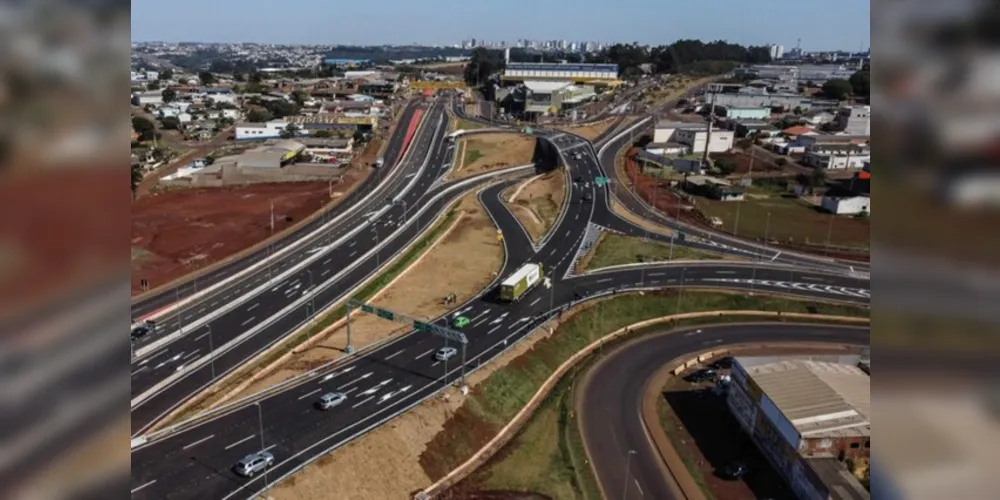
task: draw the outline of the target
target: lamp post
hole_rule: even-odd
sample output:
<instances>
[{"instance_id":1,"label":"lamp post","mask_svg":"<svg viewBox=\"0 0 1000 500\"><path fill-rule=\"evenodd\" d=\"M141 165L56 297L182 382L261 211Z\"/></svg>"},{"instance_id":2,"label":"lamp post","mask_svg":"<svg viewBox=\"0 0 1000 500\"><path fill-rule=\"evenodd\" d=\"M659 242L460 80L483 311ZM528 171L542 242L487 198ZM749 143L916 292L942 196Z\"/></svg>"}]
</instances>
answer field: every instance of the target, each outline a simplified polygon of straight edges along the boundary
<instances>
[{"instance_id":1,"label":"lamp post","mask_svg":"<svg viewBox=\"0 0 1000 500\"><path fill-rule=\"evenodd\" d=\"M262 408L260 402L256 402L254 403L258 410L259 432L260 436L260 440L261 454L266 450L264 435L264 431L262 412ZM269 487L268 475L268 469L266 466L264 469L264 487L265 499L266 497L266 493Z\"/></svg>"}]
</instances>

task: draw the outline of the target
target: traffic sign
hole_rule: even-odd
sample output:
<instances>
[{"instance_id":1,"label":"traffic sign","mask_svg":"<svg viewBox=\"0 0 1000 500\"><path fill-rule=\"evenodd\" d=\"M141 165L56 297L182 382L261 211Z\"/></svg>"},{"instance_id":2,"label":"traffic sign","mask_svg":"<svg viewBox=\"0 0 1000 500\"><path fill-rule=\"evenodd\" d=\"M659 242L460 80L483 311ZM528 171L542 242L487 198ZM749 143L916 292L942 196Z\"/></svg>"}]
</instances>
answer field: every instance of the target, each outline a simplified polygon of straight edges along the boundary
<instances>
[{"instance_id":1,"label":"traffic sign","mask_svg":"<svg viewBox=\"0 0 1000 500\"><path fill-rule=\"evenodd\" d=\"M413 326L416 330L426 332L432 332L432 326L425 322L413 320Z\"/></svg>"},{"instance_id":2,"label":"traffic sign","mask_svg":"<svg viewBox=\"0 0 1000 500\"><path fill-rule=\"evenodd\" d=\"M365 304L364 304L360 307L362 311L366 313L370 313L370 314L375 312L375 308L372 306Z\"/></svg>"},{"instance_id":3,"label":"traffic sign","mask_svg":"<svg viewBox=\"0 0 1000 500\"><path fill-rule=\"evenodd\" d=\"M380 308L376 308L376 315L380 318L390 320L394 320L395 318L394 314L390 311Z\"/></svg>"},{"instance_id":4,"label":"traffic sign","mask_svg":"<svg viewBox=\"0 0 1000 500\"><path fill-rule=\"evenodd\" d=\"M602 187L607 184L609 180L607 177L603 176L599 176L594 178L595 185Z\"/></svg>"}]
</instances>

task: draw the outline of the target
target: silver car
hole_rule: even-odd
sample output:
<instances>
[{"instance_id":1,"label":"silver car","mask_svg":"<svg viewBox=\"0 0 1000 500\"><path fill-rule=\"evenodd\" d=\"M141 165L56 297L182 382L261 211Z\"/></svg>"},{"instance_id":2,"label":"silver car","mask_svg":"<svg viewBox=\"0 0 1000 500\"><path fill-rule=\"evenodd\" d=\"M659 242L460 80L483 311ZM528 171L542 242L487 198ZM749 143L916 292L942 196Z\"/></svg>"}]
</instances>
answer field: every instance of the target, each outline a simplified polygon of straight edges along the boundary
<instances>
[{"instance_id":1,"label":"silver car","mask_svg":"<svg viewBox=\"0 0 1000 500\"><path fill-rule=\"evenodd\" d=\"M274 464L275 458L270 452L262 451L248 455L234 466L234 472L239 475L246 477L252 477L256 474L270 467Z\"/></svg>"},{"instance_id":2,"label":"silver car","mask_svg":"<svg viewBox=\"0 0 1000 500\"><path fill-rule=\"evenodd\" d=\"M444 347L435 352L435 359L438 361L446 361L453 357L457 354L457 349L453 347Z\"/></svg>"},{"instance_id":3,"label":"silver car","mask_svg":"<svg viewBox=\"0 0 1000 500\"><path fill-rule=\"evenodd\" d=\"M343 393L335 392L325 394L317 401L316 406L321 410L328 410L341 404L346 400L347 396Z\"/></svg>"}]
</instances>

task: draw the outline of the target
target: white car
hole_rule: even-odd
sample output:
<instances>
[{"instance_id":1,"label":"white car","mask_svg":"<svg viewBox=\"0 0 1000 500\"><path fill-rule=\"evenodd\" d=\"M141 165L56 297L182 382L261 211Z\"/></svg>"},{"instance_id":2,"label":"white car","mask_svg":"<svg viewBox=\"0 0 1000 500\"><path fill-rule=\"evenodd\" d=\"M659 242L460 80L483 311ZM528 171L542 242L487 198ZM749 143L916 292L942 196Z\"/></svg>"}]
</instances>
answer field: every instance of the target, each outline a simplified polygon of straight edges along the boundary
<instances>
[{"instance_id":1,"label":"white car","mask_svg":"<svg viewBox=\"0 0 1000 500\"><path fill-rule=\"evenodd\" d=\"M344 393L334 392L325 394L317 401L316 406L321 410L328 410L341 404L345 401L347 397Z\"/></svg>"},{"instance_id":2,"label":"white car","mask_svg":"<svg viewBox=\"0 0 1000 500\"><path fill-rule=\"evenodd\" d=\"M444 347L435 352L435 359L438 361L446 361L453 357L457 354L457 349L453 347Z\"/></svg>"}]
</instances>

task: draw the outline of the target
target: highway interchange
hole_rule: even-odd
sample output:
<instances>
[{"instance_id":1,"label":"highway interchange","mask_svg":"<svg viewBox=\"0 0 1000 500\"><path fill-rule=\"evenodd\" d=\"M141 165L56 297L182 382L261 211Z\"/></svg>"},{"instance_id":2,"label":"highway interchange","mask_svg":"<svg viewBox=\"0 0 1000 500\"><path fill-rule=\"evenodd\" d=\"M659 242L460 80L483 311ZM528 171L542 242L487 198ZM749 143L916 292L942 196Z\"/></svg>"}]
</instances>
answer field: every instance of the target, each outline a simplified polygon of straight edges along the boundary
<instances>
[{"instance_id":1,"label":"highway interchange","mask_svg":"<svg viewBox=\"0 0 1000 500\"><path fill-rule=\"evenodd\" d=\"M537 130L538 137L557 148L569 179L584 178L583 182L568 183L569 197L549 239L536 246L499 197L502 191L534 173L531 167L501 177L485 174L456 182L442 182L455 152L447 141L446 96L428 102L421 125L401 161L386 176L375 194L354 206L341 208L345 220L320 222L297 236L317 231L316 237L296 242L296 235L284 240L289 251L205 298L196 297L180 316L185 334L177 335L178 322L167 319L161 330L138 346L132 368L132 432L136 437L163 416L216 380L277 342L327 306L339 302L427 228L454 201L470 189L496 183L480 192L479 198L504 235L505 263L500 278L527 261L542 263L554 286L535 290L519 304L504 304L493 298L492 287L439 322L443 327L448 317L459 312L473 321L463 332L469 340L464 367L459 357L450 363L435 363L430 354L445 343L441 338L412 333L323 370L250 405L132 449L132 498L246 498L322 455L426 399L511 346L558 311L578 301L619 291L679 286L770 291L869 304L869 281L849 272L847 264L786 254L734 239L718 239L708 231L675 243L760 257L751 262L660 264L575 275L573 268L581 247L593 242L598 227L663 240L661 235L648 234L610 211L610 189L597 188L592 180L613 169L615 155L629 137L620 127L596 141L599 150L577 135ZM266 477L239 480L229 469L240 457L265 447L277 457L277 464ZM349 400L335 412L319 412L311 407L315 396L335 388L349 393ZM240 263L212 278L218 283L251 265ZM146 314L170 301L158 298L132 313ZM389 144L403 144L398 131ZM452 113L464 114L453 100ZM582 200L586 192L594 201Z\"/></svg>"}]
</instances>

